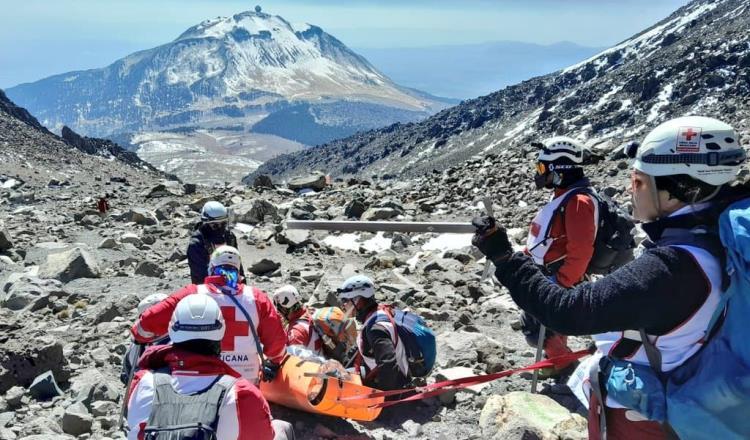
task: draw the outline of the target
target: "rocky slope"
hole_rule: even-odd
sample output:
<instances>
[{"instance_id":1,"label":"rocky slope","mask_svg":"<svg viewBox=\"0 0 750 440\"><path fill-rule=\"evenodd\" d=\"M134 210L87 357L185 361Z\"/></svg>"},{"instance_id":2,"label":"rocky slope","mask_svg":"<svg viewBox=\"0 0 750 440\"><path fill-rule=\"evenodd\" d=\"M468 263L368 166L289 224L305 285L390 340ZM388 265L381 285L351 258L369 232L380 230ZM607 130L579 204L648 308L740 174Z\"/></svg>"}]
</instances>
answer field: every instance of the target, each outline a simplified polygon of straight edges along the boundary
<instances>
[{"instance_id":1,"label":"rocky slope","mask_svg":"<svg viewBox=\"0 0 750 440\"><path fill-rule=\"evenodd\" d=\"M315 149L279 157L264 164L255 172L285 177L318 168L334 175L361 174L384 176L414 176L435 169L445 169L478 154L519 147L534 139L552 134L566 134L586 140L590 146L606 150L625 141L643 136L650 128L673 116L695 114L720 117L734 124L747 140L750 127L747 122L750 105L750 0L695 0L647 30L583 62L550 75L535 78L443 111L420 123L398 124L335 141Z\"/></svg>"},{"instance_id":2,"label":"rocky slope","mask_svg":"<svg viewBox=\"0 0 750 440\"><path fill-rule=\"evenodd\" d=\"M467 220L481 211L481 200L490 189L499 218L503 218L516 242L524 235L523 227L547 193L535 191L529 175L535 152L510 149L404 182L355 180L341 181L319 193L303 196L284 188L229 186L210 189L160 180L155 174L70 148L59 139L0 112L0 172L0 346L0 440L36 435L35 440L74 438L107 439L122 438L116 427L124 387L118 380L120 359L128 343L127 329L134 319L137 300L155 292L171 292L189 281L184 252L189 233L205 200L220 199L234 210L241 251L254 283L267 290L293 282L315 306L329 302L343 279L358 271L371 275L379 286L378 298L417 310L438 333L438 366L429 379L493 372L532 362L533 354L518 331L518 311L505 291L489 281L481 282L483 263L465 235L405 234L330 234L286 230L283 219L386 218L408 220ZM575 413L576 404L553 380L544 383L544 397L528 397L529 376L513 376L470 391L386 410L375 423L358 423L300 413L273 405L274 416L293 421L300 438L436 439L441 438L585 438L585 421ZM595 181L607 192L619 198L627 174L625 162L607 161L591 169ZM93 210L97 196L109 192L113 211L104 219ZM35 379L50 370L60 390ZM507 176L498 177L495 169L511 163ZM585 339L574 339L578 348L588 343Z\"/></svg>"},{"instance_id":3,"label":"rocky slope","mask_svg":"<svg viewBox=\"0 0 750 440\"><path fill-rule=\"evenodd\" d=\"M423 118L446 104L429 97L401 88L334 37L316 26L307 24L293 25L281 17L267 14L258 9L231 16L207 20L188 29L172 42L127 56L104 68L65 73L8 89L9 96L37 116L48 127L60 129L63 124L89 136L106 136L127 132L157 131L179 127L211 128L241 126L247 129L264 118L290 106L303 103L318 104L345 102L350 104L345 112L336 112L328 117L315 117L313 129L318 126L323 134L326 128L335 127L349 135L362 127L375 128L380 121L368 121L368 106L377 105L384 111L391 110L386 123ZM321 136L289 135L285 131L295 127L275 125L258 132L274 134L306 144L314 144ZM333 139L329 133L324 140Z\"/></svg>"},{"instance_id":4,"label":"rocky slope","mask_svg":"<svg viewBox=\"0 0 750 440\"><path fill-rule=\"evenodd\" d=\"M82 137L67 127L63 127L62 136L58 137L45 128L41 123L24 108L18 106L7 97L4 92L0 89L0 116L7 127L0 132L3 150L25 150L25 146L32 145L37 145L41 142L61 148L59 144L63 144L89 155L94 155L109 159L115 159L137 168L153 171L157 171L154 167L140 159L135 153L127 151L118 145L108 140ZM26 150L27 153L35 153Z\"/></svg>"}]
</instances>

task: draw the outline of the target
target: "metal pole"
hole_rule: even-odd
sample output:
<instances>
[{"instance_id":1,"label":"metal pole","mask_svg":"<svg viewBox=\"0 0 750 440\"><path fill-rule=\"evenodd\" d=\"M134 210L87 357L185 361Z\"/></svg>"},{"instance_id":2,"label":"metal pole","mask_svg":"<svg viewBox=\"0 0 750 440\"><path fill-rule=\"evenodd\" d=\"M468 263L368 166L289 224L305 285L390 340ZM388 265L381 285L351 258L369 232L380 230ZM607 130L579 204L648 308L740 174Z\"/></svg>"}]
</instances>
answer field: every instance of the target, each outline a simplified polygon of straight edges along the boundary
<instances>
[{"instance_id":1,"label":"metal pole","mask_svg":"<svg viewBox=\"0 0 750 440\"><path fill-rule=\"evenodd\" d=\"M429 232L434 233L459 233L472 234L476 232L476 228L471 223L455 222L407 222L385 221L335 221L313 220L287 220L286 225L287 229L321 230L326 231L359 232L384 232L425 233Z\"/></svg>"},{"instance_id":2,"label":"metal pole","mask_svg":"<svg viewBox=\"0 0 750 440\"><path fill-rule=\"evenodd\" d=\"M543 347L545 338L546 330L545 326L539 322L539 335L537 343L537 349L536 353L535 362L540 362L542 358L543 352ZM531 393L533 394L537 393L537 386L539 373L539 369L535 369L532 374L532 378Z\"/></svg>"},{"instance_id":3,"label":"metal pole","mask_svg":"<svg viewBox=\"0 0 750 440\"><path fill-rule=\"evenodd\" d=\"M494 266L492 262L488 257L486 261L483 273L481 278L481 282L483 282L488 278L491 273L493 266ZM492 201L489 197L485 197L483 200L484 207L487 215L491 217L495 216L492 204Z\"/></svg>"}]
</instances>

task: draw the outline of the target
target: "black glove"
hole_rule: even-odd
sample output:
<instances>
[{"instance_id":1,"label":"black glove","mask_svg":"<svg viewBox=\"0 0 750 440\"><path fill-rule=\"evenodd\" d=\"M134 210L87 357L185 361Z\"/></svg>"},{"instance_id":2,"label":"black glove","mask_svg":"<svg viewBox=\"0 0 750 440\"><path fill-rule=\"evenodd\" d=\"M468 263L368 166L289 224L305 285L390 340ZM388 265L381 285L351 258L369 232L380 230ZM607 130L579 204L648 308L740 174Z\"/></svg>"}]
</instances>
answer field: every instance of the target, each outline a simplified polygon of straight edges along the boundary
<instances>
[{"instance_id":1,"label":"black glove","mask_svg":"<svg viewBox=\"0 0 750 440\"><path fill-rule=\"evenodd\" d=\"M494 262L500 259L506 258L512 254L513 250L505 228L497 224L493 217L485 216L480 217L476 217L471 221L477 230L472 240L472 244L478 248L488 259Z\"/></svg>"},{"instance_id":2,"label":"black glove","mask_svg":"<svg viewBox=\"0 0 750 440\"><path fill-rule=\"evenodd\" d=\"M274 380L277 375L280 365L273 362L267 359L263 361L262 370L262 380L265 382L270 382Z\"/></svg>"}]
</instances>

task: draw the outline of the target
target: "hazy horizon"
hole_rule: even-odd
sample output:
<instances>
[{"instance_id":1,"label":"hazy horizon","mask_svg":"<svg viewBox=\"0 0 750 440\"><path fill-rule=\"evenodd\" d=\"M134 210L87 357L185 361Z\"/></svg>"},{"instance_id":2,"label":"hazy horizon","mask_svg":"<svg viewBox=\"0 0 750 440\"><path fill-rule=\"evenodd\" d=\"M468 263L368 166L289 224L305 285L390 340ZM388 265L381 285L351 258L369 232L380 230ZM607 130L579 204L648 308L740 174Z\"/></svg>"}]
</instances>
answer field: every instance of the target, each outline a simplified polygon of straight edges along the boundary
<instances>
[{"instance_id":1,"label":"hazy horizon","mask_svg":"<svg viewBox=\"0 0 750 440\"><path fill-rule=\"evenodd\" d=\"M422 48L515 42L548 45L567 42L586 47L606 47L615 44L664 18L688 1L682 0L663 0L656 2L634 0L625 4L613 1L573 0L566 2L547 0L533 0L521 3L507 0L469 0L459 3L442 0L414 0L407 2L392 0L364 0L358 1L324 0L311 4L302 0L279 0L260 4L265 12L283 17L292 23L305 22L317 25L355 49ZM253 8L256 3L236 1L163 0L159 2L132 0L126 3L109 0L64 0L52 3L41 0L14 2L0 0L5 14L4 26L0 30L0 89L70 71L103 67L133 52L148 49L170 42L186 29L204 20L218 16L227 16Z\"/></svg>"}]
</instances>

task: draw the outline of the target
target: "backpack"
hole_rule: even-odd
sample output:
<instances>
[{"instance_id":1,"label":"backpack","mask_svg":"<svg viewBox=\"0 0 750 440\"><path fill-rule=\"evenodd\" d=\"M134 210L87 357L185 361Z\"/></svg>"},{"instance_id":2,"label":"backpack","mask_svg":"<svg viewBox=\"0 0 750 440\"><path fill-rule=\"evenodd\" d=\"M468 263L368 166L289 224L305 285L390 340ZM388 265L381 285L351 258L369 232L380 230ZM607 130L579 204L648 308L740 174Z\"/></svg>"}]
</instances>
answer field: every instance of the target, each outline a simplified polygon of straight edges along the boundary
<instances>
[{"instance_id":1,"label":"backpack","mask_svg":"<svg viewBox=\"0 0 750 440\"><path fill-rule=\"evenodd\" d=\"M227 375L219 376L207 389L191 394L181 394L175 391L171 383L171 375L160 372L154 372L154 395L151 412L144 430L144 440L217 440L216 430L219 420L219 410L227 392L237 380Z\"/></svg>"},{"instance_id":2,"label":"backpack","mask_svg":"<svg viewBox=\"0 0 750 440\"><path fill-rule=\"evenodd\" d=\"M406 354L409 367L410 377L426 377L431 372L436 360L436 341L435 334L427 325L423 318L411 312L401 310L393 307L385 306L379 308L384 312L397 331L397 339L395 344L402 343ZM368 325L368 332L378 320L372 320Z\"/></svg>"},{"instance_id":3,"label":"backpack","mask_svg":"<svg viewBox=\"0 0 750 440\"><path fill-rule=\"evenodd\" d=\"M328 358L332 358L337 360L345 366L349 365L356 355L357 345L357 333L356 324L352 318L346 318L344 311L337 307L325 307L316 310L311 317L311 322L314 329L322 339L324 352Z\"/></svg>"},{"instance_id":4,"label":"backpack","mask_svg":"<svg viewBox=\"0 0 750 440\"><path fill-rule=\"evenodd\" d=\"M589 195L598 205L599 218L593 253L586 271L587 274L607 274L633 259L633 249L637 246L631 232L636 227L633 219L608 196L598 193L590 187L580 187L573 189L566 194L553 215L564 214L565 208L569 199L579 194ZM552 223L551 221L545 236L549 236Z\"/></svg>"},{"instance_id":5,"label":"backpack","mask_svg":"<svg viewBox=\"0 0 750 440\"><path fill-rule=\"evenodd\" d=\"M707 340L699 351L684 363L668 373L659 372L658 351L649 341L644 343L652 367L640 366L636 369L628 368L628 361L604 358L602 363L607 393L623 405L640 412L649 419L666 423L682 438L713 440L718 439L736 440L750 438L750 344L750 332L746 320L750 313L750 198L731 204L719 217L719 235L726 252L726 268L730 282L706 330Z\"/></svg>"}]
</instances>

